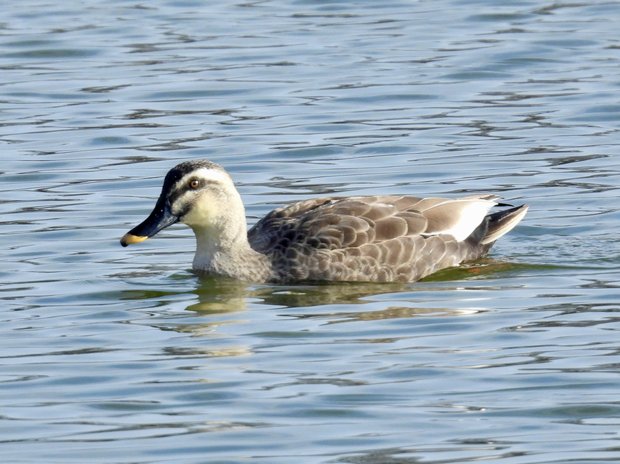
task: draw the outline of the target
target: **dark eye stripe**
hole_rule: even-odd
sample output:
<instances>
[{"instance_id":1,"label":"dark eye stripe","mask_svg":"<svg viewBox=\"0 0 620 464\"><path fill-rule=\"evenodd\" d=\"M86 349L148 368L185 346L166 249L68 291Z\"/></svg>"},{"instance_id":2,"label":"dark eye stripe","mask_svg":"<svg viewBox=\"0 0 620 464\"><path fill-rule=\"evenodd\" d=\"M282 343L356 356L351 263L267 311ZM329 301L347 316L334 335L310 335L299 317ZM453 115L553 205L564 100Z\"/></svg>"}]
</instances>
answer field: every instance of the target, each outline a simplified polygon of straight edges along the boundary
<instances>
[{"instance_id":1,"label":"dark eye stripe","mask_svg":"<svg viewBox=\"0 0 620 464\"><path fill-rule=\"evenodd\" d=\"M191 178L187 183L183 183L179 188L173 190L171 185L168 187L169 189L167 197L170 205L174 204L183 194L189 191L193 192L198 190L204 187L208 184L213 186L222 185L218 180L209 180L208 183L205 179L199 178ZM191 183L194 181L198 181L198 186L194 188L191 187Z\"/></svg>"}]
</instances>

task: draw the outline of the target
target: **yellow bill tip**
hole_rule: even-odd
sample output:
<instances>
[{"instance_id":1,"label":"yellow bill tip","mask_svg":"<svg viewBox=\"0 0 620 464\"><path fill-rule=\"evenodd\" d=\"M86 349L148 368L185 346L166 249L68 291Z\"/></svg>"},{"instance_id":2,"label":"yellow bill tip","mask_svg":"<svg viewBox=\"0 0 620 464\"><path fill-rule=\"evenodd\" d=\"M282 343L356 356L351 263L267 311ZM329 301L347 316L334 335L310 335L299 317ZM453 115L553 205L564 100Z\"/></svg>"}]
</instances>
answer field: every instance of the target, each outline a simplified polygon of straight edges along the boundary
<instances>
[{"instance_id":1,"label":"yellow bill tip","mask_svg":"<svg viewBox=\"0 0 620 464\"><path fill-rule=\"evenodd\" d=\"M125 247L131 244L134 244L142 242L148 239L148 236L139 236L128 233L121 238L120 242L123 247Z\"/></svg>"}]
</instances>

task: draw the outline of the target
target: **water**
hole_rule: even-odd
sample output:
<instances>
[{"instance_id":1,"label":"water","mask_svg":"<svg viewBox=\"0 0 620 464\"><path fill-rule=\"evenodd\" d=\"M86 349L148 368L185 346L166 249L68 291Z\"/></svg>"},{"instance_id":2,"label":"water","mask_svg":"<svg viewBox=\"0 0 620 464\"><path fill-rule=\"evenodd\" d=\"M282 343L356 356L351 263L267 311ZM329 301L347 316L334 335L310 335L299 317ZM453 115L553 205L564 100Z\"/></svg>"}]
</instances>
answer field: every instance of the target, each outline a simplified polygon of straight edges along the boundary
<instances>
[{"instance_id":1,"label":"water","mask_svg":"<svg viewBox=\"0 0 620 464\"><path fill-rule=\"evenodd\" d=\"M47 2L26 0L6 3L0 21L1 182L1 281L0 460L9 463L431 463L500 462L505 464L615 462L620 459L618 240L620 167L618 2L458 1L288 1L227 2L169 1L138 3L124 0ZM500 241L487 261L410 285L268 286L199 279L189 271L194 245L191 232L179 226L131 249L121 249L117 239L150 211L166 171L178 161L204 157L223 164L237 181L251 223L278 204L318 195L396 193L452 196L487 191L532 207L523 224Z\"/></svg>"}]
</instances>

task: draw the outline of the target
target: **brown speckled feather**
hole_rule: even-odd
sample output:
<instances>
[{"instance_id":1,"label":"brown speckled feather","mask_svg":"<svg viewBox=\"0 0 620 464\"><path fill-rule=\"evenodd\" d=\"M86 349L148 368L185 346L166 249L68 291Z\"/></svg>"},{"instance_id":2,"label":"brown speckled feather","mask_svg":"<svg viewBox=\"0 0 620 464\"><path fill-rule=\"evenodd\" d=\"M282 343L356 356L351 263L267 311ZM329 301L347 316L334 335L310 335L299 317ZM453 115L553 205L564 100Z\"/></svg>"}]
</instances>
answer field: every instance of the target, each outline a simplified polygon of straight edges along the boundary
<instances>
[{"instance_id":1,"label":"brown speckled feather","mask_svg":"<svg viewBox=\"0 0 620 464\"><path fill-rule=\"evenodd\" d=\"M489 216L473 226L462 240L443 232L455 227L464 209L482 201L494 202L495 196L477 196L455 200L401 196L376 196L371 197L325 198L304 201L274 210L256 224L248 233L249 242L253 249L269 257L273 265L273 280L280 281L310 280L315 281L395 281L408 282L417 280L438 270L480 257L487 252L491 244L481 244L488 230Z\"/></svg>"}]
</instances>

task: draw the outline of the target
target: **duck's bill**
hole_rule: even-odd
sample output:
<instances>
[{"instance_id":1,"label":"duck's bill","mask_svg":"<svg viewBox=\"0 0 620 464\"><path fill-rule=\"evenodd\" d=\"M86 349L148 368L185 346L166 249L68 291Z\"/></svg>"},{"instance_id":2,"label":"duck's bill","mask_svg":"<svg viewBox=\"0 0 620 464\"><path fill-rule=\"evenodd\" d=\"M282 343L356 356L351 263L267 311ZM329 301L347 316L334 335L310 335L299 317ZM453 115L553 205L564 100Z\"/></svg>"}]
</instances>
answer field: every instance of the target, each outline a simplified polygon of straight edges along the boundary
<instances>
[{"instance_id":1,"label":"duck's bill","mask_svg":"<svg viewBox=\"0 0 620 464\"><path fill-rule=\"evenodd\" d=\"M121 238L120 242L123 247L133 244L142 242L155 235L160 231L167 227L174 224L179 221L178 217L172 214L168 206L163 201L158 201L154 209L148 217L141 223L132 229Z\"/></svg>"}]
</instances>

